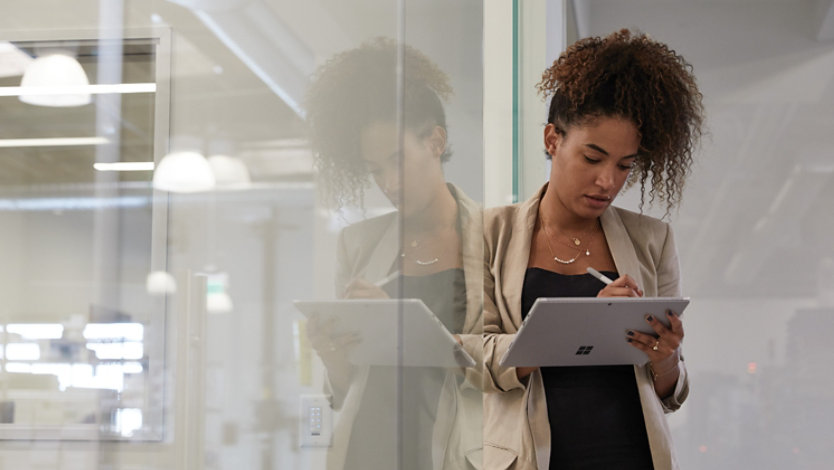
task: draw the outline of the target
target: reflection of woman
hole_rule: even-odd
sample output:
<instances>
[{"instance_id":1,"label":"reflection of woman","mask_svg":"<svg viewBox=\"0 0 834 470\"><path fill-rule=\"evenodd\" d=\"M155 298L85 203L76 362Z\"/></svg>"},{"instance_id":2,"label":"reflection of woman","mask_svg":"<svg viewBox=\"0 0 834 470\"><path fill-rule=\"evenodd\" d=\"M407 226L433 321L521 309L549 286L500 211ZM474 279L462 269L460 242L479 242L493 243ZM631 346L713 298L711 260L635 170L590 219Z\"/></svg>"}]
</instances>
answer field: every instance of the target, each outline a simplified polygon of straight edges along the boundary
<instances>
[{"instance_id":1,"label":"reflection of woman","mask_svg":"<svg viewBox=\"0 0 834 470\"><path fill-rule=\"evenodd\" d=\"M360 201L369 174L398 211L348 226L339 237L337 291L344 298L404 297L421 299L476 360L482 347L482 227L479 208L458 189L445 181L441 164L449 157L444 109L440 100L451 92L445 75L421 53L408 47L399 49L395 43L380 39L334 57L320 69L308 94L308 114L319 171L332 199L341 204ZM481 382L475 369L450 371L438 368L355 367L348 362L355 335L333 335L331 324L313 321L309 326L311 340L326 368L334 406L341 411L328 464L332 468L368 469L377 468L468 468L467 459L472 461L481 449L481 392L471 384ZM397 60L400 53L405 55L402 75L397 76ZM397 96L403 97L398 110Z\"/></svg>"},{"instance_id":2,"label":"reflection of woman","mask_svg":"<svg viewBox=\"0 0 834 470\"><path fill-rule=\"evenodd\" d=\"M684 329L674 313L666 313L672 326L666 329L653 317L646 320L657 335L627 332L622 338L647 354L648 362L642 366L510 368L498 365L535 298L563 296L680 296L678 261L670 227L657 219L610 206L626 181L639 181L643 191L648 183L650 200L664 200L668 210L678 202L702 121L701 97L686 62L663 44L625 30L600 38L588 38L571 45L544 74L539 89L552 97L543 142L552 162L550 181L527 202L488 211L485 215L487 271L485 275L485 364L487 368L484 412L485 468L576 468L676 468L664 413L678 409L688 393L687 374L679 351ZM585 272L590 265L616 281L606 286Z\"/></svg>"}]
</instances>

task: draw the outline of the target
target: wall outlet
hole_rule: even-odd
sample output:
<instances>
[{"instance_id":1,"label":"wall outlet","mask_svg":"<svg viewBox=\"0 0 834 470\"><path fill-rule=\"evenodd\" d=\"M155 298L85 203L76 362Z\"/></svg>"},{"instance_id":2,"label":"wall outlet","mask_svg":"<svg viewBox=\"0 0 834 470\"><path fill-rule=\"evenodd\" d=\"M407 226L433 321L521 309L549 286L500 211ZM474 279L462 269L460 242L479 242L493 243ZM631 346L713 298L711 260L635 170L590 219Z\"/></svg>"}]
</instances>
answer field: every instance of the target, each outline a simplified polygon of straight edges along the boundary
<instances>
[{"instance_id":1,"label":"wall outlet","mask_svg":"<svg viewBox=\"0 0 834 470\"><path fill-rule=\"evenodd\" d=\"M328 395L301 395L300 400L301 408L299 416L299 423L300 447L329 447L331 444L332 432L332 420L333 414L330 405L330 401Z\"/></svg>"}]
</instances>

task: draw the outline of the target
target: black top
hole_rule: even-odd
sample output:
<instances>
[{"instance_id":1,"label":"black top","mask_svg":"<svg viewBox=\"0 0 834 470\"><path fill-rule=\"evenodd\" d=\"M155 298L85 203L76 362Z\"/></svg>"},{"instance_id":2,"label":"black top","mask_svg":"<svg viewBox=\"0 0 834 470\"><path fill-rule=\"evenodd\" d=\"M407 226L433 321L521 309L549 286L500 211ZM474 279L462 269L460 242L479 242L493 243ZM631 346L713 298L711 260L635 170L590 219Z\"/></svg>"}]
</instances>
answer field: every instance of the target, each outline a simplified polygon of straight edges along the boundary
<instances>
[{"instance_id":1,"label":"black top","mask_svg":"<svg viewBox=\"0 0 834 470\"><path fill-rule=\"evenodd\" d=\"M414 299L419 298L444 325L448 330L454 334L462 331L466 311L466 293L464 271L460 267L422 276L401 276L403 292L402 298ZM397 279L389 282L382 287L390 297L395 297L397 293Z\"/></svg>"},{"instance_id":2,"label":"black top","mask_svg":"<svg viewBox=\"0 0 834 470\"><path fill-rule=\"evenodd\" d=\"M646 429L632 366L594 366L590 367L541 367L551 433L550 469L653 469ZM594 297L605 286L590 274L564 275L538 268L527 268L522 295L522 319L526 316L536 299L540 297ZM603 273L615 280L619 274L612 272Z\"/></svg>"},{"instance_id":3,"label":"black top","mask_svg":"<svg viewBox=\"0 0 834 470\"><path fill-rule=\"evenodd\" d=\"M352 427L344 468L348 470L393 469L423 470L432 468L432 434L440 393L446 370L442 368L377 366L371 368L358 411ZM402 276L402 298L420 298L451 333L461 333L466 312L466 293L463 269L450 269L425 276ZM391 296L398 291L398 278L381 287ZM399 432L402 439L398 442Z\"/></svg>"}]
</instances>

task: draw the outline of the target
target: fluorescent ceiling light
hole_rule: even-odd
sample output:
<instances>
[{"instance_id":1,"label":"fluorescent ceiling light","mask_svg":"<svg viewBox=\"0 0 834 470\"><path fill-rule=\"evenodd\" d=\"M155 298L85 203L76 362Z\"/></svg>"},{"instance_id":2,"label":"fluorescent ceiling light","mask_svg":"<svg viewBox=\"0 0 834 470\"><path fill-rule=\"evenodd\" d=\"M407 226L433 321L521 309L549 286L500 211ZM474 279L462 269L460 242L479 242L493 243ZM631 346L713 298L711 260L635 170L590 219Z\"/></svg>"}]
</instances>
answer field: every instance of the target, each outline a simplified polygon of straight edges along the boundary
<instances>
[{"instance_id":1,"label":"fluorescent ceiling light","mask_svg":"<svg viewBox=\"0 0 834 470\"><path fill-rule=\"evenodd\" d=\"M33 324L9 324L7 328L7 332L17 334L26 339L60 339L62 336L64 328L61 324L55 323L43 323L39 324L35 323Z\"/></svg>"},{"instance_id":2,"label":"fluorescent ceiling light","mask_svg":"<svg viewBox=\"0 0 834 470\"><path fill-rule=\"evenodd\" d=\"M38 211L93 210L109 208L136 208L149 206L152 202L149 197L133 196L123 196L114 198L105 198L89 197L85 198L67 197L39 198L26 198L10 199L0 198L0 211L23 212Z\"/></svg>"},{"instance_id":3,"label":"fluorescent ceiling light","mask_svg":"<svg viewBox=\"0 0 834 470\"><path fill-rule=\"evenodd\" d=\"M0 148L17 147L42 147L65 146L101 145L111 142L106 137L77 137L75 138L42 138L20 139L0 139Z\"/></svg>"},{"instance_id":4,"label":"fluorescent ceiling light","mask_svg":"<svg viewBox=\"0 0 834 470\"><path fill-rule=\"evenodd\" d=\"M35 361L40 359L40 348L38 344L32 343L9 343L6 347L6 359L11 360Z\"/></svg>"},{"instance_id":5,"label":"fluorescent ceiling light","mask_svg":"<svg viewBox=\"0 0 834 470\"><path fill-rule=\"evenodd\" d=\"M0 97L27 95L32 96L39 95L61 95L84 94L121 94L144 93L155 93L158 86L154 83L127 83L125 84L100 84L76 86L46 86L34 87L14 86L0 87Z\"/></svg>"},{"instance_id":6,"label":"fluorescent ceiling light","mask_svg":"<svg viewBox=\"0 0 834 470\"><path fill-rule=\"evenodd\" d=\"M132 162L94 163L94 169L100 171L152 171L154 168L154 162Z\"/></svg>"}]
</instances>

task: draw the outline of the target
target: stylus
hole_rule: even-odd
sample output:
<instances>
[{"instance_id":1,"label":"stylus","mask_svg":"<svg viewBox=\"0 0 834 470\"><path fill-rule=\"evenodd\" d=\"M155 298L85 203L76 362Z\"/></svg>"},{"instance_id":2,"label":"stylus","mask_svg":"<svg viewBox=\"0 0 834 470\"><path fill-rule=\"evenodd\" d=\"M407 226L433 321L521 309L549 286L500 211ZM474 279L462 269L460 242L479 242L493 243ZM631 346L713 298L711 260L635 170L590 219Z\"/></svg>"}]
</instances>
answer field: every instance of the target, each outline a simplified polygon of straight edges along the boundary
<instances>
[{"instance_id":1,"label":"stylus","mask_svg":"<svg viewBox=\"0 0 834 470\"><path fill-rule=\"evenodd\" d=\"M375 284L377 287L381 287L391 281L395 279L400 275L399 271L395 270L395 271L391 273L382 279L376 282Z\"/></svg>"},{"instance_id":2,"label":"stylus","mask_svg":"<svg viewBox=\"0 0 834 470\"><path fill-rule=\"evenodd\" d=\"M587 267L587 272L599 280L607 285L612 283L614 281L613 280L604 275L595 269L591 267Z\"/></svg>"}]
</instances>

